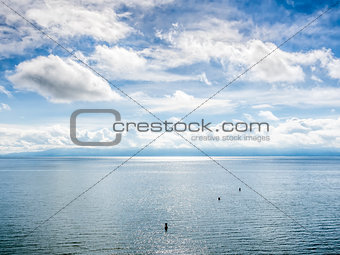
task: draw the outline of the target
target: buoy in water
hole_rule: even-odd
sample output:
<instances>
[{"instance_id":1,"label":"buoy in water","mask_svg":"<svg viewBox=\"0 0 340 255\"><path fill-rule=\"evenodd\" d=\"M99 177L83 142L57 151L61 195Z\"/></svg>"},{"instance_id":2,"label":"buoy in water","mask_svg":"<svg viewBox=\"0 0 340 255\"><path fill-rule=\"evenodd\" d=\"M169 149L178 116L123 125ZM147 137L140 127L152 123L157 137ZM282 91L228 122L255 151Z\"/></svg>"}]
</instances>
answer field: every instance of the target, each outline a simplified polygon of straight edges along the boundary
<instances>
[{"instance_id":1,"label":"buoy in water","mask_svg":"<svg viewBox=\"0 0 340 255\"><path fill-rule=\"evenodd\" d=\"M166 222L165 224L165 227L164 228L166 232L168 230L168 226Z\"/></svg>"},{"instance_id":2,"label":"buoy in water","mask_svg":"<svg viewBox=\"0 0 340 255\"><path fill-rule=\"evenodd\" d=\"M241 188L239 188L239 193L241 190Z\"/></svg>"},{"instance_id":3,"label":"buoy in water","mask_svg":"<svg viewBox=\"0 0 340 255\"><path fill-rule=\"evenodd\" d=\"M220 197L218 197L218 200L220 200Z\"/></svg>"}]
</instances>

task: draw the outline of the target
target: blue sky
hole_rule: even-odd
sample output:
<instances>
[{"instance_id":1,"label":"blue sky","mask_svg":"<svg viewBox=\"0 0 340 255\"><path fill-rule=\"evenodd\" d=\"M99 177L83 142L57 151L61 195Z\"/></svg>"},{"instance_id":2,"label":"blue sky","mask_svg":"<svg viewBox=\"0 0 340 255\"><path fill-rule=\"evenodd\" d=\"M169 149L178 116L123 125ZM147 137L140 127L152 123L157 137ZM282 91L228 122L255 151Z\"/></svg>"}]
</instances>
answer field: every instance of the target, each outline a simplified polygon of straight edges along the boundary
<instances>
[{"instance_id":1,"label":"blue sky","mask_svg":"<svg viewBox=\"0 0 340 255\"><path fill-rule=\"evenodd\" d=\"M244 70L257 61L331 5L333 1L191 1L161 0L89 1L6 1L9 5L38 26L106 78L162 119L178 120ZM188 121L204 118L217 125L224 121L267 121L271 126L269 143L224 143L198 142L197 145L204 149L217 151L245 149L250 152L267 151L296 151L303 150L339 152L340 144L340 99L339 81L340 77L340 20L340 7L336 7L308 28L188 117ZM121 112L122 118L129 121L155 121L154 118L50 40L42 35L4 5L0 10L0 121L0 153L40 151L52 149L75 149L69 138L69 116L75 110L81 108L113 108ZM123 140L115 149L123 152L137 149L151 140L154 134L142 134L130 133L124 135ZM190 150L191 146L174 134L169 134L150 146L151 149L164 150L176 148ZM110 125L93 127L102 121L92 119L89 125L93 129L78 134L85 139L102 139L113 136Z\"/></svg>"}]
</instances>

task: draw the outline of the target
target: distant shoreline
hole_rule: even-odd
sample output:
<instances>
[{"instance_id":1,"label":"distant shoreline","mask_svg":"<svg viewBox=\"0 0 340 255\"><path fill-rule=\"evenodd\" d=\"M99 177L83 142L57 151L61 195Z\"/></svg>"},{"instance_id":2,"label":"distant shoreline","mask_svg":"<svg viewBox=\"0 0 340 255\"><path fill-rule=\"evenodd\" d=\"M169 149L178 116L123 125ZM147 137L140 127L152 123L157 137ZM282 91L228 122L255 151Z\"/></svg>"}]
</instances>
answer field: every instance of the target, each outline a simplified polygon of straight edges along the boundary
<instances>
[{"instance_id":1,"label":"distant shoreline","mask_svg":"<svg viewBox=\"0 0 340 255\"><path fill-rule=\"evenodd\" d=\"M240 155L216 156L212 155L213 159L224 160L240 159L263 158L280 158L285 159L283 158L306 159L329 159L336 158L336 159L340 157L340 155ZM59 155L53 156L16 156L0 155L0 160L3 159L126 159L131 157L129 156L111 156L89 155L67 155L63 156ZM172 155L168 156L160 155L156 155L150 156L145 155L141 156L136 156L131 159L165 159L163 160L170 159L188 159L195 158L195 160L210 160L207 156L195 156L197 155L190 156L186 156Z\"/></svg>"}]
</instances>

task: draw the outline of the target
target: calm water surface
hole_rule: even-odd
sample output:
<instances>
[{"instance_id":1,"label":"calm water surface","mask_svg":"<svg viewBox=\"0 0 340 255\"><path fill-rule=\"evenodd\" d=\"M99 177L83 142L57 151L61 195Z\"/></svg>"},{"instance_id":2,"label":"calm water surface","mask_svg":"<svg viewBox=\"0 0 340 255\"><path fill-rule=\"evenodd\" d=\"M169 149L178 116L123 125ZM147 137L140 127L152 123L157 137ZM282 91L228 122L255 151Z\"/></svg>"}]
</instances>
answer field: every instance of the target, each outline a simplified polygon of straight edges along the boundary
<instances>
[{"instance_id":1,"label":"calm water surface","mask_svg":"<svg viewBox=\"0 0 340 255\"><path fill-rule=\"evenodd\" d=\"M340 158L302 157L263 157L217 158L219 162L303 225L307 231L298 225L214 163L204 158L137 158L125 165L26 238L21 237L27 233L123 161L123 158L74 158L0 159L0 254L340 254ZM169 230L164 232L164 222L168 222Z\"/></svg>"}]
</instances>

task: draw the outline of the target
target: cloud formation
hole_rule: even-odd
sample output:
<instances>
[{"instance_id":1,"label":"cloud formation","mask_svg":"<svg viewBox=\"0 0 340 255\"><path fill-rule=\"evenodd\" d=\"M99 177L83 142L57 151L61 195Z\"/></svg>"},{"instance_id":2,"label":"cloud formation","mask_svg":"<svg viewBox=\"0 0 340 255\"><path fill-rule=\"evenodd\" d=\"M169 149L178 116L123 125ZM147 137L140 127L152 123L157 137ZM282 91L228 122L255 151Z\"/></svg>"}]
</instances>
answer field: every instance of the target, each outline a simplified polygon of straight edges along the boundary
<instances>
[{"instance_id":1,"label":"cloud formation","mask_svg":"<svg viewBox=\"0 0 340 255\"><path fill-rule=\"evenodd\" d=\"M239 74L277 47L279 43L304 25L307 20L303 14L276 17L266 16L258 20L247 8L238 10L243 4L232 6L226 2L188 2L185 7L176 0L104 0L60 1L50 0L26 1L10 0L10 5L67 47L73 48L78 56L145 106L161 118L170 114L177 117L185 115ZM328 40L338 45L335 39L338 26L333 21L325 33L319 31L326 27L321 19L284 47L257 65L230 88L219 93L197 112L207 114L215 120L224 114L230 119L245 118L250 121L263 119L274 123L272 131L276 138L265 146L334 146L338 146L338 133L332 125L332 134L327 134L323 125L330 126L339 121L334 117L340 107L339 95L340 65L338 46L333 46ZM5 8L0 8L0 18L2 22L0 29L0 59L4 60L3 71L13 85L13 89L4 81L0 87L1 111L9 110L11 104L13 117L31 102L36 109L41 104L50 112L59 107L49 103L68 103L77 101L96 102L101 104L122 99L109 84L73 59L64 56L62 51L19 17ZM3 129L3 151L10 148L6 136L14 138L13 149L35 150L61 146L69 146L66 132L59 133L53 128L40 128L40 135L31 127L16 126L17 130L26 129L30 131L17 136ZM126 118L148 115L127 99L121 108ZM137 134L129 134L124 148L139 146L148 142L148 136ZM164 147L168 145L181 148L187 146L181 139L171 137L167 140L161 140L155 146ZM110 134L104 129L97 132L85 132L80 134L83 139L101 139ZM31 98L32 93L17 93L29 90L49 100ZM314 44L306 40L312 33L320 42ZM14 117L10 118L3 111L2 115L10 123L17 121ZM33 121L46 121L40 116L35 116ZM62 106L72 110L73 104ZM205 143L200 144L205 148L210 147ZM167 9L166 5L175 2ZM216 147L224 145L211 144ZM10 100L16 103L15 108ZM300 118L291 118L296 115Z\"/></svg>"},{"instance_id":2,"label":"cloud formation","mask_svg":"<svg viewBox=\"0 0 340 255\"><path fill-rule=\"evenodd\" d=\"M160 39L168 43L166 47L162 45L142 51L145 55L153 59L154 62L161 66L166 66L169 68L191 65L204 62L207 63L213 60L220 62L227 72L228 76L233 77L241 73L247 68L252 66L277 47L276 43L250 38L240 32L243 27L243 23L217 19L218 18L206 18L205 20L185 26L180 26L176 24L166 32L157 30L156 34ZM340 64L339 59L335 58L331 50L327 49L314 50L303 52L291 52L278 49L270 56L254 67L241 79L245 79L249 82L257 81L271 83L293 83L305 81L306 75L304 68L317 65L326 70L331 78L340 79L337 70Z\"/></svg>"},{"instance_id":3,"label":"cloud formation","mask_svg":"<svg viewBox=\"0 0 340 255\"><path fill-rule=\"evenodd\" d=\"M7 111L11 110L10 106L4 103L0 103L0 112L4 110L8 110Z\"/></svg>"},{"instance_id":4,"label":"cloud formation","mask_svg":"<svg viewBox=\"0 0 340 255\"><path fill-rule=\"evenodd\" d=\"M99 41L105 41L110 43L115 42L125 37L134 30L131 27L125 23L120 21L118 15L110 8L102 8L99 10L93 10L87 9L82 6L70 4L66 2L49 2L45 5L30 9L26 12L26 16L31 20L33 20L43 27L47 33L50 33L59 37L90 36Z\"/></svg>"},{"instance_id":5,"label":"cloud formation","mask_svg":"<svg viewBox=\"0 0 340 255\"><path fill-rule=\"evenodd\" d=\"M191 140L192 136L210 135L209 136L239 135L239 133L231 132L226 134L206 132L193 133L182 133L186 138L204 150L212 149L260 148L265 150L276 149L290 150L313 149L318 150L324 148L340 149L340 133L339 129L340 123L340 118L291 118L279 123L270 126L270 132L255 133L252 135L270 135L270 141L263 142L253 141L207 141ZM40 151L55 148L73 148L77 147L70 141L68 125L60 125L40 126L34 127L18 125L12 125L0 124L0 136L3 137L0 141L0 154L15 152ZM132 131L127 134L123 134L122 142L118 145L120 149L127 149L139 148L150 142L152 138L154 138L160 134L148 132L138 133ZM167 133L154 143L150 145L150 148L164 149L171 148L187 148L195 150L191 145L174 133ZM83 141L89 140L94 141L107 141L110 139L114 139L115 135L110 128L104 127L101 129L89 131L84 130L77 134L78 138ZM218 127L220 127L221 123L211 126L212 130Z\"/></svg>"},{"instance_id":6,"label":"cloud formation","mask_svg":"<svg viewBox=\"0 0 340 255\"><path fill-rule=\"evenodd\" d=\"M99 0L67 1L63 0L57 1L49 0L45 1L41 0L13 0L6 3L31 21L39 26L50 35L59 39L70 39L82 36L90 37L98 41L104 41L110 43L114 43L135 32L135 29L122 19L130 16L129 12L117 13L117 10L123 7L128 7L134 9L142 8L146 10L171 3L174 0L119 0L115 1ZM25 21L3 5L0 9L0 17L3 23L0 30L0 58L7 57L13 55L21 55L32 49L51 43Z\"/></svg>"},{"instance_id":7,"label":"cloud formation","mask_svg":"<svg viewBox=\"0 0 340 255\"><path fill-rule=\"evenodd\" d=\"M157 66L152 64L137 51L116 46L112 47L109 47L105 45L98 45L93 53L88 58L89 62L94 63L94 68L110 79L115 80L145 81L161 81L170 82L184 80L199 80L200 77L179 75L167 72L166 72L162 66Z\"/></svg>"},{"instance_id":8,"label":"cloud formation","mask_svg":"<svg viewBox=\"0 0 340 255\"><path fill-rule=\"evenodd\" d=\"M46 57L41 56L21 63L15 68L15 73L9 76L8 78L13 84L14 88L18 90L35 92L55 103L68 103L74 101L88 101L92 102L97 101L104 101L119 100L120 96L110 88L110 85L104 80L85 67L74 61L68 58L64 59L54 55L50 55Z\"/></svg>"},{"instance_id":9,"label":"cloud formation","mask_svg":"<svg viewBox=\"0 0 340 255\"><path fill-rule=\"evenodd\" d=\"M168 112L169 113L178 113L185 114L189 112L195 108L203 102L205 98L196 97L192 95L188 94L180 90L176 90L173 94L162 97L154 98L156 97L151 97L143 93L139 93L135 94L135 98L136 98L145 105L146 105L151 112L158 113ZM235 109L236 103L234 103L230 100L223 99L215 98L210 100L205 104L197 111L204 112L213 110L215 114L223 112L226 113L231 112Z\"/></svg>"},{"instance_id":10,"label":"cloud formation","mask_svg":"<svg viewBox=\"0 0 340 255\"><path fill-rule=\"evenodd\" d=\"M260 111L258 115L261 117L263 117L268 120L277 121L280 119L274 115L271 111Z\"/></svg>"},{"instance_id":11,"label":"cloud formation","mask_svg":"<svg viewBox=\"0 0 340 255\"><path fill-rule=\"evenodd\" d=\"M0 85L0 93L6 94L7 96L11 96L11 93L4 87Z\"/></svg>"}]
</instances>

